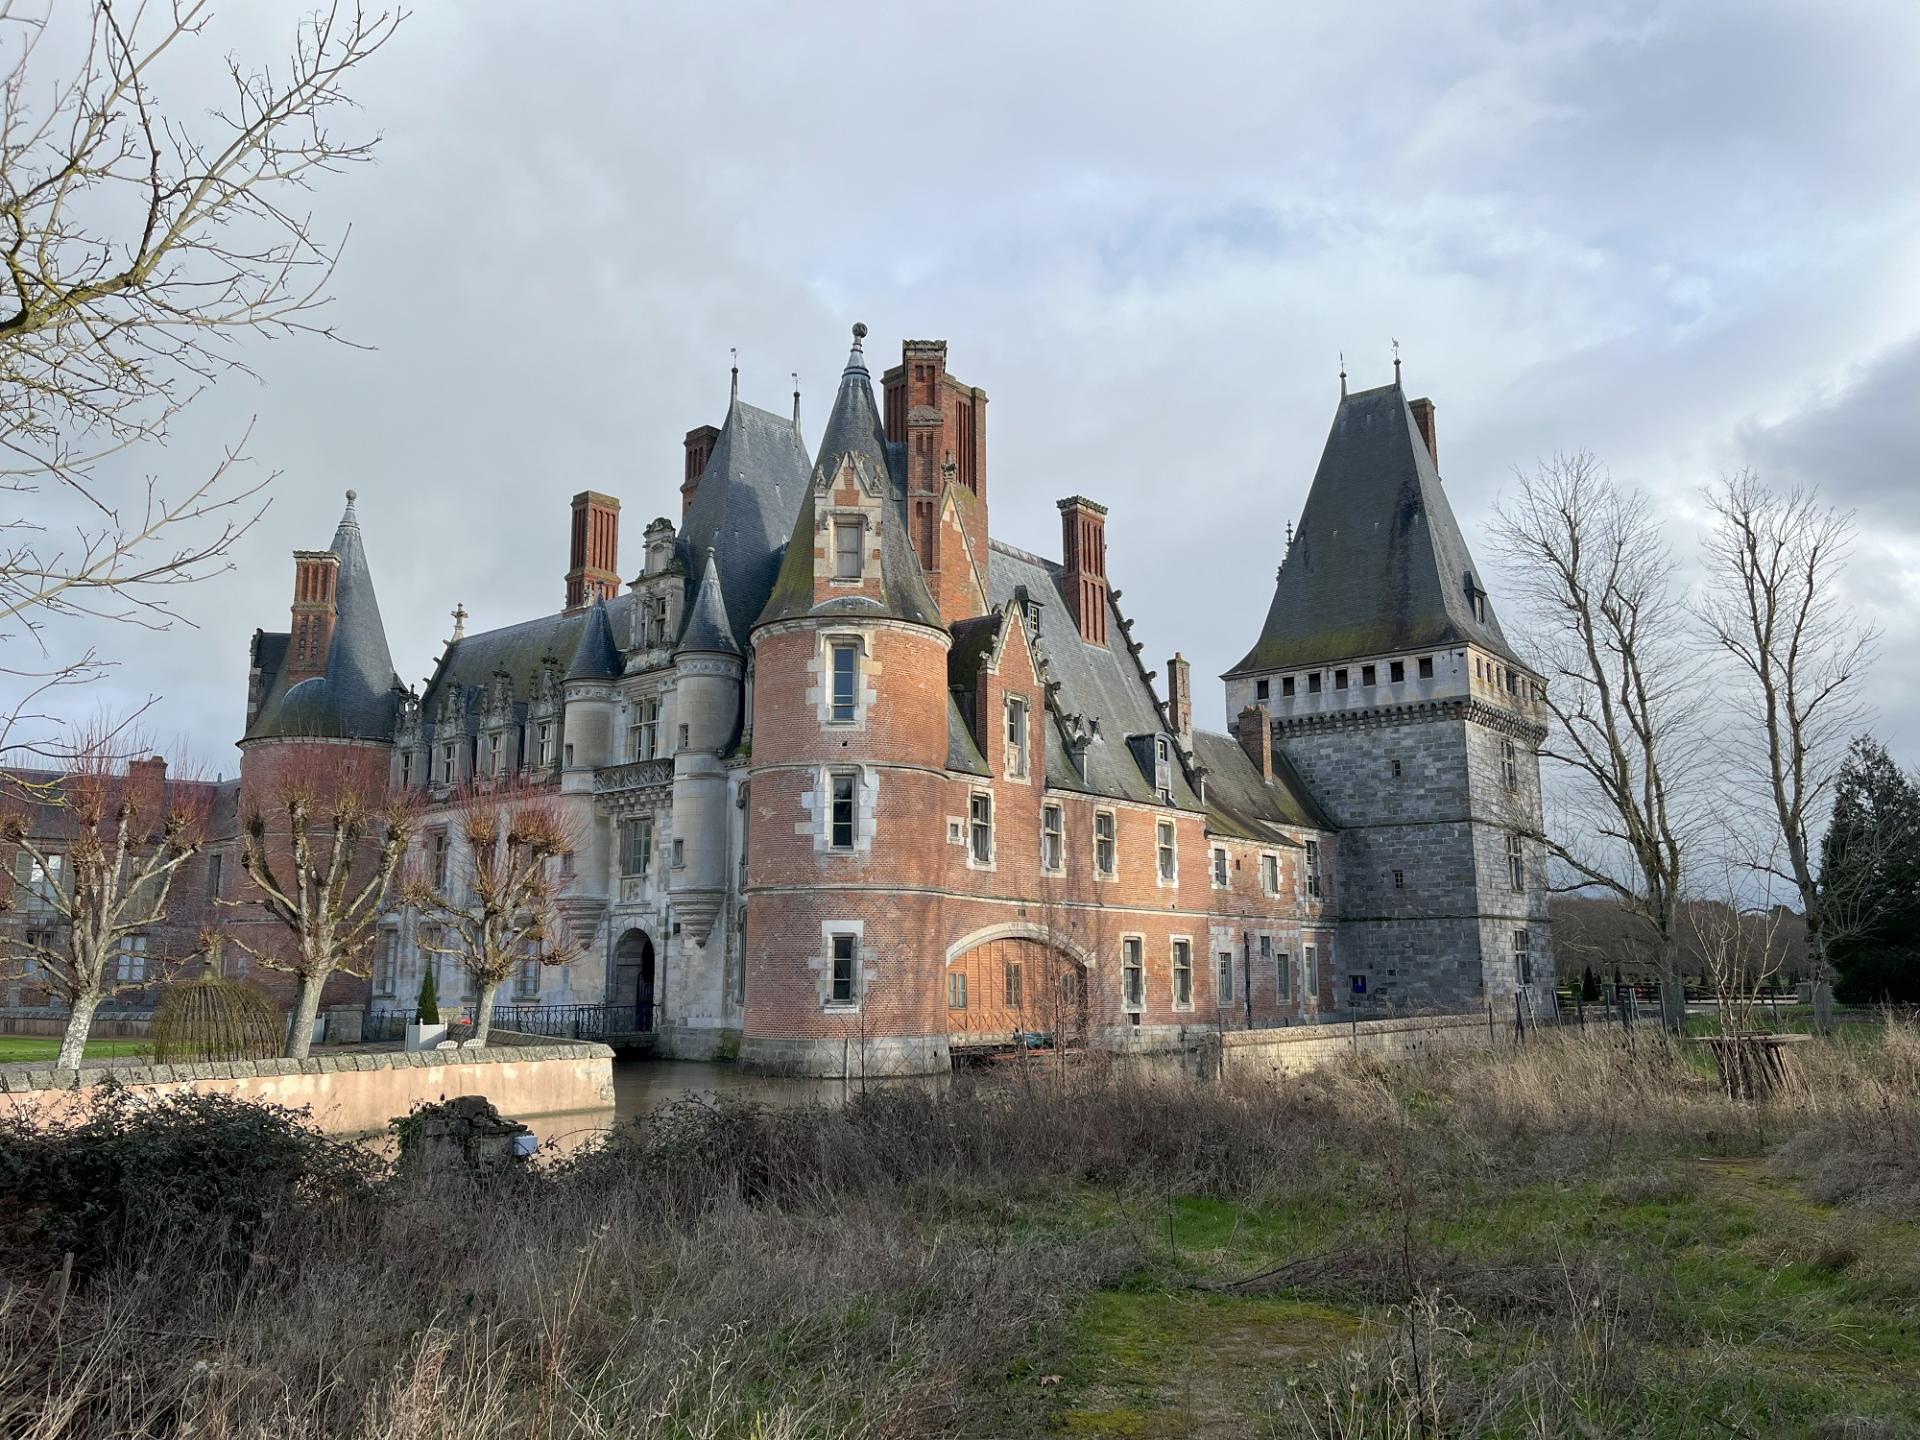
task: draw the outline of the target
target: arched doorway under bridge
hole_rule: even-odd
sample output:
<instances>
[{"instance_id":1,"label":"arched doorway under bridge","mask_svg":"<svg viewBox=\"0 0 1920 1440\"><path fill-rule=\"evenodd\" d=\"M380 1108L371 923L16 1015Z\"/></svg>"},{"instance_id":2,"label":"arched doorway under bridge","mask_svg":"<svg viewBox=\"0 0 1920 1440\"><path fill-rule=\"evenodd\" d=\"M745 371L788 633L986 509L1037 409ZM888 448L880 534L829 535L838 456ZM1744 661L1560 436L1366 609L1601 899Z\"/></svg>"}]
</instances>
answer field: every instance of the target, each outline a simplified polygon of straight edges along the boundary
<instances>
[{"instance_id":1,"label":"arched doorway under bridge","mask_svg":"<svg viewBox=\"0 0 1920 1440\"><path fill-rule=\"evenodd\" d=\"M617 1017L622 1023L611 1028L630 1029L631 1033L650 1032L654 1028L656 984L654 945L649 935L638 929L629 929L619 938L614 955L614 982L611 1003L628 1014Z\"/></svg>"},{"instance_id":2,"label":"arched doorway under bridge","mask_svg":"<svg viewBox=\"0 0 1920 1440\"><path fill-rule=\"evenodd\" d=\"M945 977L949 1046L956 1049L984 1049L1045 1042L1061 1049L1081 1047L1087 1042L1091 956L1038 926L1003 925L969 935L948 949Z\"/></svg>"}]
</instances>

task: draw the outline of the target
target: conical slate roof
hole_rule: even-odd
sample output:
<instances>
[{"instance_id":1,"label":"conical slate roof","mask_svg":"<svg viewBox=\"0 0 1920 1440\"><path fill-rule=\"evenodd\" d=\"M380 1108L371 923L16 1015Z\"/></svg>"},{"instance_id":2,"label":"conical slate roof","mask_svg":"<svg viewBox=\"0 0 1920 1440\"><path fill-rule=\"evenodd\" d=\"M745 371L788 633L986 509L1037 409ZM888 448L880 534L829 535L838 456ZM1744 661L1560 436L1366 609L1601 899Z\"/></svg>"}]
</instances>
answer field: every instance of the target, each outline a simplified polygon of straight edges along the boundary
<instances>
[{"instance_id":1,"label":"conical slate roof","mask_svg":"<svg viewBox=\"0 0 1920 1440\"><path fill-rule=\"evenodd\" d=\"M710 546L706 552L698 587L678 644L675 654L696 652L738 655L742 652L732 630L721 585L714 549Z\"/></svg>"},{"instance_id":2,"label":"conical slate roof","mask_svg":"<svg viewBox=\"0 0 1920 1440\"><path fill-rule=\"evenodd\" d=\"M1293 541L1280 569L1272 603L1259 642L1228 674L1317 666L1344 660L1472 642L1517 663L1484 591L1484 578L1471 557L1401 387L1398 383L1342 397Z\"/></svg>"},{"instance_id":3,"label":"conical slate roof","mask_svg":"<svg viewBox=\"0 0 1920 1440\"><path fill-rule=\"evenodd\" d=\"M618 678L624 669L620 650L614 639L604 598L597 598L582 628L564 677L565 681L606 680Z\"/></svg>"},{"instance_id":4,"label":"conical slate roof","mask_svg":"<svg viewBox=\"0 0 1920 1440\"><path fill-rule=\"evenodd\" d=\"M754 625L807 614L844 614L899 618L939 627L942 622L910 543L905 493L905 447L887 442L861 345L867 327L856 324L852 349L825 429L812 474L771 593ZM886 515L880 528L881 597L848 595L814 603L814 557L817 516L816 497L850 459L867 481L881 488Z\"/></svg>"},{"instance_id":5,"label":"conical slate roof","mask_svg":"<svg viewBox=\"0 0 1920 1440\"><path fill-rule=\"evenodd\" d=\"M348 489L346 507L329 548L338 558L335 620L325 673L284 687L267 698L247 737L315 737L390 740L402 685L393 666L357 518L356 492Z\"/></svg>"}]
</instances>

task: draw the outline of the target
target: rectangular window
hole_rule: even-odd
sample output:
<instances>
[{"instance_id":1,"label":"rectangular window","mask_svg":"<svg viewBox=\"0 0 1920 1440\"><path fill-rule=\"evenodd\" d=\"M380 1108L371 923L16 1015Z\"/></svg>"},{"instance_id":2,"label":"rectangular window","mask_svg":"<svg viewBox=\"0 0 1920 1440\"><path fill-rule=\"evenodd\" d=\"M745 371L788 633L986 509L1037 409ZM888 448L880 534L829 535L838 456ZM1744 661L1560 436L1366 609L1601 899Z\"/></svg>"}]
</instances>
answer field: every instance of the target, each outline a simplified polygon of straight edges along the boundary
<instances>
[{"instance_id":1,"label":"rectangular window","mask_svg":"<svg viewBox=\"0 0 1920 1440\"><path fill-rule=\"evenodd\" d=\"M1313 694L1321 693L1322 685L1322 675L1318 671L1308 674L1308 693Z\"/></svg>"},{"instance_id":2,"label":"rectangular window","mask_svg":"<svg viewBox=\"0 0 1920 1440\"><path fill-rule=\"evenodd\" d=\"M1260 957L1263 967L1271 966L1274 971L1276 1000L1285 1000L1290 994L1289 956L1283 951L1276 956L1270 935L1261 935L1259 939Z\"/></svg>"},{"instance_id":3,"label":"rectangular window","mask_svg":"<svg viewBox=\"0 0 1920 1440\"><path fill-rule=\"evenodd\" d=\"M1234 996L1233 967L1233 951L1223 949L1217 953L1217 1005L1224 1007L1232 1003Z\"/></svg>"},{"instance_id":4,"label":"rectangular window","mask_svg":"<svg viewBox=\"0 0 1920 1440\"><path fill-rule=\"evenodd\" d=\"M1278 857L1273 854L1262 854L1260 858L1260 868L1262 893L1269 896L1276 895L1280 889L1279 880Z\"/></svg>"},{"instance_id":5,"label":"rectangular window","mask_svg":"<svg viewBox=\"0 0 1920 1440\"><path fill-rule=\"evenodd\" d=\"M222 894L224 859L223 853L217 851L209 854L207 861L207 882L206 892L209 898L219 898Z\"/></svg>"},{"instance_id":6,"label":"rectangular window","mask_svg":"<svg viewBox=\"0 0 1920 1440\"><path fill-rule=\"evenodd\" d=\"M1019 1010L1023 1005L1023 982L1022 967L1019 962L1008 961L1004 964L1003 977L1004 1003L1007 1009Z\"/></svg>"},{"instance_id":7,"label":"rectangular window","mask_svg":"<svg viewBox=\"0 0 1920 1440\"><path fill-rule=\"evenodd\" d=\"M374 975L373 993L382 996L392 996L396 993L400 938L397 931L390 931L383 936L379 962Z\"/></svg>"},{"instance_id":8,"label":"rectangular window","mask_svg":"<svg viewBox=\"0 0 1920 1440\"><path fill-rule=\"evenodd\" d=\"M1177 939L1172 942L1172 979L1173 1001L1176 1008L1191 1008L1193 1000L1192 954L1191 942L1185 939Z\"/></svg>"},{"instance_id":9,"label":"rectangular window","mask_svg":"<svg viewBox=\"0 0 1920 1440\"><path fill-rule=\"evenodd\" d=\"M830 719L836 723L852 723L856 718L859 658L858 647L854 642L834 642L830 648L831 670L831 694Z\"/></svg>"},{"instance_id":10,"label":"rectangular window","mask_svg":"<svg viewBox=\"0 0 1920 1440\"><path fill-rule=\"evenodd\" d=\"M1255 682L1255 696L1256 700L1264 701L1270 698L1270 682L1264 678Z\"/></svg>"},{"instance_id":11,"label":"rectangular window","mask_svg":"<svg viewBox=\"0 0 1920 1440\"><path fill-rule=\"evenodd\" d=\"M1064 819L1062 807L1056 804L1043 805L1043 823L1041 856L1042 868L1048 872L1057 873L1064 871Z\"/></svg>"},{"instance_id":12,"label":"rectangular window","mask_svg":"<svg viewBox=\"0 0 1920 1440\"><path fill-rule=\"evenodd\" d=\"M1306 892L1309 897L1320 897L1322 893L1322 883L1320 849L1318 841L1308 840L1305 844L1305 874Z\"/></svg>"},{"instance_id":13,"label":"rectangular window","mask_svg":"<svg viewBox=\"0 0 1920 1440\"><path fill-rule=\"evenodd\" d=\"M683 868L685 864L685 843L683 837L675 837L672 842L671 857L671 864L673 868Z\"/></svg>"},{"instance_id":14,"label":"rectangular window","mask_svg":"<svg viewBox=\"0 0 1920 1440\"><path fill-rule=\"evenodd\" d=\"M1160 881L1170 883L1177 879L1177 854L1175 824L1169 820L1157 821L1157 866Z\"/></svg>"},{"instance_id":15,"label":"rectangular window","mask_svg":"<svg viewBox=\"0 0 1920 1440\"><path fill-rule=\"evenodd\" d=\"M436 829L429 838L430 856L430 875L433 888L444 893L448 883L450 848L448 832Z\"/></svg>"},{"instance_id":16,"label":"rectangular window","mask_svg":"<svg viewBox=\"0 0 1920 1440\"><path fill-rule=\"evenodd\" d=\"M857 938L854 934L842 933L831 936L831 950L830 997L833 1004L854 1004L856 992Z\"/></svg>"},{"instance_id":17,"label":"rectangular window","mask_svg":"<svg viewBox=\"0 0 1920 1440\"><path fill-rule=\"evenodd\" d=\"M402 751L400 757L400 784L402 789L411 789L413 784L413 752L408 749Z\"/></svg>"},{"instance_id":18,"label":"rectangular window","mask_svg":"<svg viewBox=\"0 0 1920 1440\"><path fill-rule=\"evenodd\" d=\"M1529 932L1525 929L1515 929L1512 933L1513 959L1514 969L1518 985L1526 987L1533 983Z\"/></svg>"},{"instance_id":19,"label":"rectangular window","mask_svg":"<svg viewBox=\"0 0 1920 1440\"><path fill-rule=\"evenodd\" d=\"M964 1011L967 1007L967 975L961 971L950 971L947 976L948 1002L949 1009Z\"/></svg>"},{"instance_id":20,"label":"rectangular window","mask_svg":"<svg viewBox=\"0 0 1920 1440\"><path fill-rule=\"evenodd\" d=\"M539 724L536 731L537 739L537 760L539 767L543 769L550 768L553 758L553 725L549 722Z\"/></svg>"},{"instance_id":21,"label":"rectangular window","mask_svg":"<svg viewBox=\"0 0 1920 1440\"><path fill-rule=\"evenodd\" d=\"M1362 667L1361 682L1362 686L1371 687L1377 684L1377 667L1373 665L1366 665Z\"/></svg>"},{"instance_id":22,"label":"rectangular window","mask_svg":"<svg viewBox=\"0 0 1920 1440\"><path fill-rule=\"evenodd\" d=\"M1129 937L1123 941L1123 1002L1126 1009L1136 1012L1144 1008L1144 982L1143 941L1137 937Z\"/></svg>"},{"instance_id":23,"label":"rectangular window","mask_svg":"<svg viewBox=\"0 0 1920 1440\"><path fill-rule=\"evenodd\" d=\"M1335 669L1333 688L1338 691L1343 691L1348 688L1348 681L1349 673L1346 668Z\"/></svg>"},{"instance_id":24,"label":"rectangular window","mask_svg":"<svg viewBox=\"0 0 1920 1440\"><path fill-rule=\"evenodd\" d=\"M1006 702L1007 718L1007 757L1008 775L1023 779L1028 773L1028 702L1022 697L1009 697Z\"/></svg>"},{"instance_id":25,"label":"rectangular window","mask_svg":"<svg viewBox=\"0 0 1920 1440\"><path fill-rule=\"evenodd\" d=\"M993 858L992 799L988 794L976 792L970 798L969 817L971 855L974 862L981 865L991 864Z\"/></svg>"},{"instance_id":26,"label":"rectangular window","mask_svg":"<svg viewBox=\"0 0 1920 1440\"><path fill-rule=\"evenodd\" d=\"M1313 945L1305 945L1303 949L1303 997L1314 997L1318 996L1317 947Z\"/></svg>"},{"instance_id":27,"label":"rectangular window","mask_svg":"<svg viewBox=\"0 0 1920 1440\"><path fill-rule=\"evenodd\" d=\"M1391 683L1403 683L1405 678L1405 666L1403 661L1391 661L1389 668L1389 678Z\"/></svg>"},{"instance_id":28,"label":"rectangular window","mask_svg":"<svg viewBox=\"0 0 1920 1440\"><path fill-rule=\"evenodd\" d=\"M1112 811L1096 811L1094 820L1096 874L1109 878L1116 874L1117 851L1116 838L1116 817Z\"/></svg>"},{"instance_id":29,"label":"rectangular window","mask_svg":"<svg viewBox=\"0 0 1920 1440\"><path fill-rule=\"evenodd\" d=\"M1509 873L1510 889L1515 893L1523 893L1525 889L1525 858L1524 843L1520 835L1510 835L1507 840L1507 861Z\"/></svg>"},{"instance_id":30,"label":"rectangular window","mask_svg":"<svg viewBox=\"0 0 1920 1440\"><path fill-rule=\"evenodd\" d=\"M1284 676L1282 680L1282 698L1291 698L1295 695L1296 683L1295 676Z\"/></svg>"},{"instance_id":31,"label":"rectangular window","mask_svg":"<svg viewBox=\"0 0 1920 1440\"><path fill-rule=\"evenodd\" d=\"M655 759L658 753L659 698L649 696L636 700L630 747L632 760L638 761Z\"/></svg>"},{"instance_id":32,"label":"rectangular window","mask_svg":"<svg viewBox=\"0 0 1920 1440\"><path fill-rule=\"evenodd\" d=\"M538 998L541 987L541 965L537 955L530 954L521 960L516 978L515 993L517 998L529 1000Z\"/></svg>"},{"instance_id":33,"label":"rectangular window","mask_svg":"<svg viewBox=\"0 0 1920 1440\"><path fill-rule=\"evenodd\" d=\"M856 830L856 774L843 772L831 775L830 830L830 847L836 850L852 850L855 844Z\"/></svg>"},{"instance_id":34,"label":"rectangular window","mask_svg":"<svg viewBox=\"0 0 1920 1440\"><path fill-rule=\"evenodd\" d=\"M1395 868L1392 873L1393 881L1393 888L1397 890L1403 890L1405 887L1404 872L1401 868Z\"/></svg>"},{"instance_id":35,"label":"rectangular window","mask_svg":"<svg viewBox=\"0 0 1920 1440\"><path fill-rule=\"evenodd\" d=\"M1426 656L1418 658L1418 677L1422 679L1431 679L1434 675L1434 662L1432 656Z\"/></svg>"},{"instance_id":36,"label":"rectangular window","mask_svg":"<svg viewBox=\"0 0 1920 1440\"><path fill-rule=\"evenodd\" d=\"M1228 888L1230 884L1228 852L1225 847L1215 846L1212 851L1212 875L1213 883L1216 888Z\"/></svg>"},{"instance_id":37,"label":"rectangular window","mask_svg":"<svg viewBox=\"0 0 1920 1440\"><path fill-rule=\"evenodd\" d=\"M1503 784L1508 791L1516 791L1519 787L1519 773L1517 747L1511 740L1503 740L1502 761Z\"/></svg>"},{"instance_id":38,"label":"rectangular window","mask_svg":"<svg viewBox=\"0 0 1920 1440\"><path fill-rule=\"evenodd\" d=\"M858 522L835 522L835 578L842 580L859 580L863 572L863 526Z\"/></svg>"},{"instance_id":39,"label":"rectangular window","mask_svg":"<svg viewBox=\"0 0 1920 1440\"><path fill-rule=\"evenodd\" d=\"M631 817L622 821L620 828L620 852L621 874L628 877L645 875L650 871L653 849L653 820L649 817Z\"/></svg>"},{"instance_id":40,"label":"rectangular window","mask_svg":"<svg viewBox=\"0 0 1920 1440\"><path fill-rule=\"evenodd\" d=\"M117 981L122 984L143 984L147 978L146 959L148 941L146 936L129 935L120 937L117 948Z\"/></svg>"},{"instance_id":41,"label":"rectangular window","mask_svg":"<svg viewBox=\"0 0 1920 1440\"><path fill-rule=\"evenodd\" d=\"M1399 779L1403 777L1403 768L1402 761L1398 758L1392 758L1390 761L1390 770L1392 778Z\"/></svg>"},{"instance_id":42,"label":"rectangular window","mask_svg":"<svg viewBox=\"0 0 1920 1440\"><path fill-rule=\"evenodd\" d=\"M440 785L449 785L454 784L457 761L456 745L452 742L441 745L441 764L439 780Z\"/></svg>"},{"instance_id":43,"label":"rectangular window","mask_svg":"<svg viewBox=\"0 0 1920 1440\"><path fill-rule=\"evenodd\" d=\"M493 777L502 774L503 754L502 735L498 732L492 732L487 736L488 750L487 773Z\"/></svg>"}]
</instances>

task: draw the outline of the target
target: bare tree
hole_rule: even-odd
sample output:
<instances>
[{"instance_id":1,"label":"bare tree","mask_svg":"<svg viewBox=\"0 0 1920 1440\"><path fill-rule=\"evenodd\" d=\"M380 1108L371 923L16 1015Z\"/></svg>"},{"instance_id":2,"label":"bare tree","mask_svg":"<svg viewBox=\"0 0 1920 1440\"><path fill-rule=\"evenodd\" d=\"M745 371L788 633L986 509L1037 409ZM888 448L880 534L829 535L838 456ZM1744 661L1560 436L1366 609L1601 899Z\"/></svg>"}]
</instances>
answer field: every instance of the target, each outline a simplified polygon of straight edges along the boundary
<instances>
[{"instance_id":1,"label":"bare tree","mask_svg":"<svg viewBox=\"0 0 1920 1440\"><path fill-rule=\"evenodd\" d=\"M556 904L571 882L562 872L562 857L572 851L576 837L557 793L544 789L508 783L491 789L476 784L462 797L456 822L462 840L460 865L447 865L444 875L418 871L409 875L401 891L402 903L417 909L440 939L422 945L432 953L451 956L465 968L477 992L472 1044L487 1044L497 992L524 965L562 966L581 956L584 948Z\"/></svg>"},{"instance_id":2,"label":"bare tree","mask_svg":"<svg viewBox=\"0 0 1920 1440\"><path fill-rule=\"evenodd\" d=\"M1817 983L1831 979L1825 948L1843 905L1823 886L1817 847L1850 740L1865 720L1859 681L1873 658L1877 634L1847 603L1840 581L1852 547L1853 517L1823 503L1815 490L1798 488L1775 494L1747 470L1722 480L1706 496L1714 520L1705 545L1708 577L1700 612L1714 645L1730 662L1747 703L1737 706L1731 734L1741 801L1768 817L1779 843L1760 845L1748 862L1755 870L1794 885L1806 918L1809 959ZM1848 896L1843 907L1853 917L1862 897Z\"/></svg>"},{"instance_id":3,"label":"bare tree","mask_svg":"<svg viewBox=\"0 0 1920 1440\"><path fill-rule=\"evenodd\" d=\"M151 476L137 496L118 495L101 462L166 435L170 419L217 375L246 368L238 342L247 335L334 334L319 315L345 237L323 238L301 201L318 176L370 158L374 142L334 133L353 72L388 41L403 16L337 3L298 23L284 62L264 67L228 57L226 102L190 119L160 93L211 18L211 0L90 0L73 63L54 71L39 47L49 21L0 0L0 40L15 51L0 93L0 490L49 497L16 504L0 526L0 641L22 641L0 670L25 686L29 697L0 722L0 749L60 749L16 737L54 688L87 680L105 663L95 651L64 659L48 654L43 628L55 616L85 616L161 629L175 621L174 591L228 567L231 547L261 514L266 480L239 476L245 436L205 474L170 486ZM76 518L57 532L42 520L62 494Z\"/></svg>"},{"instance_id":4,"label":"bare tree","mask_svg":"<svg viewBox=\"0 0 1920 1440\"><path fill-rule=\"evenodd\" d=\"M1655 946L1668 1026L1677 1028L1685 1009L1679 961L1678 911L1695 828L1683 810L1684 791L1701 766L1699 706L1689 688L1686 612L1675 591L1675 561L1644 496L1619 489L1593 456L1583 452L1557 456L1527 475L1499 511L1494 532L1530 619L1518 638L1531 663L1547 680L1546 701L1553 723L1541 754L1551 767L1554 823L1535 827L1527 815L1515 815L1516 824L1534 833L1570 880L1555 889L1611 892L1648 928Z\"/></svg>"},{"instance_id":5,"label":"bare tree","mask_svg":"<svg viewBox=\"0 0 1920 1440\"><path fill-rule=\"evenodd\" d=\"M364 977L376 928L415 827L416 814L406 796L386 797L381 786L328 772L321 763L294 764L261 804L255 804L243 818L240 855L242 869L258 893L226 904L258 906L287 933L288 949L234 932L229 938L261 965L298 977L297 998L289 1029L286 1055L295 1059L307 1056L325 985L336 972Z\"/></svg>"},{"instance_id":6,"label":"bare tree","mask_svg":"<svg viewBox=\"0 0 1920 1440\"><path fill-rule=\"evenodd\" d=\"M106 998L153 983L147 965L165 967L182 958L133 951L135 938L166 920L173 884L182 867L203 848L208 795L205 785L166 779L164 763L144 762L130 767L118 760L110 724L87 732L66 768L46 784L39 813L52 823L35 824L34 811L16 802L0 820L0 839L28 859L24 896L13 886L8 907L38 910L54 923L0 938L0 956L32 968L70 1012L56 1063L65 1069L80 1065L96 1010ZM139 974L120 979L115 973L123 956L141 953Z\"/></svg>"}]
</instances>

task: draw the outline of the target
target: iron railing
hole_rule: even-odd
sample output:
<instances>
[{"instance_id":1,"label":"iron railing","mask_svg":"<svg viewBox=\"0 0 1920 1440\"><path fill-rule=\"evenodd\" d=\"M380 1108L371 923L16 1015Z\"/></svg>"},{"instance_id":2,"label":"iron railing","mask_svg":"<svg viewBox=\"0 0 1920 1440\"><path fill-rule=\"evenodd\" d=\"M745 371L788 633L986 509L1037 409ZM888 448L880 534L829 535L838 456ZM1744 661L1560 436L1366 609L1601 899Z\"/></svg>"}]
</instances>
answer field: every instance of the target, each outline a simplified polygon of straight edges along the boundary
<instances>
[{"instance_id":1,"label":"iron railing","mask_svg":"<svg viewBox=\"0 0 1920 1440\"><path fill-rule=\"evenodd\" d=\"M600 1039L650 1032L653 1027L653 1007L630 1004L539 1005L496 1004L491 1018L491 1029L553 1038ZM404 1039L406 1027L418 1021L418 1008L370 1009L363 1025L363 1039L374 1042L392 1042ZM472 1032L471 1008L455 1005L440 1008L441 1020L449 1025L449 1038L459 1039Z\"/></svg>"}]
</instances>

